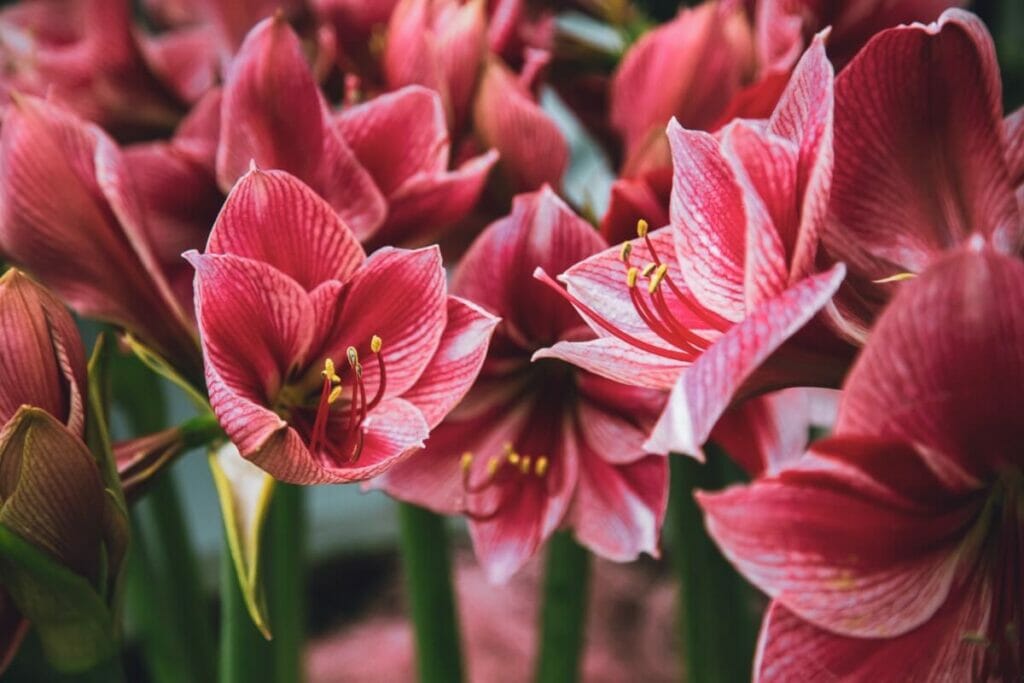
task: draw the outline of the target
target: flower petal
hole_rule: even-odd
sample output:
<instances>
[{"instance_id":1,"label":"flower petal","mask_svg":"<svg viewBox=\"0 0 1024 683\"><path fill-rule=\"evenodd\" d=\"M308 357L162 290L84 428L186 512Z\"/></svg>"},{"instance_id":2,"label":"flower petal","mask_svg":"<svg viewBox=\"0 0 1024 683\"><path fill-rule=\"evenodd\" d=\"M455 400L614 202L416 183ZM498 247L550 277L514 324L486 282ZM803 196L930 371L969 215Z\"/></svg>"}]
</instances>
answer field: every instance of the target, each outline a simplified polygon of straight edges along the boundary
<instances>
[{"instance_id":1,"label":"flower petal","mask_svg":"<svg viewBox=\"0 0 1024 683\"><path fill-rule=\"evenodd\" d=\"M544 358L558 358L607 379L626 384L653 389L670 390L675 384L679 373L689 366L688 362L671 359L638 350L633 346L615 337L602 337L597 339L579 342L561 341L548 348L538 350L533 356L534 360Z\"/></svg>"},{"instance_id":2,"label":"flower petal","mask_svg":"<svg viewBox=\"0 0 1024 683\"><path fill-rule=\"evenodd\" d=\"M365 259L365 254L349 229L326 202L297 178L282 171L263 171L253 169L241 178L230 193L210 235L207 253L235 255L266 263L293 279L309 291L329 280L348 281Z\"/></svg>"},{"instance_id":3,"label":"flower petal","mask_svg":"<svg viewBox=\"0 0 1024 683\"><path fill-rule=\"evenodd\" d=\"M841 263L826 272L806 278L761 305L714 343L678 379L672 390L668 404L646 446L651 452L666 453L670 451L691 454L701 458L701 446L742 385L769 356L808 322L824 307L840 285L846 272Z\"/></svg>"},{"instance_id":4,"label":"flower petal","mask_svg":"<svg viewBox=\"0 0 1024 683\"><path fill-rule=\"evenodd\" d=\"M667 208L671 182L671 172L652 173L637 179L627 178L616 179L611 187L608 210L602 219L600 229L602 236L612 245L633 239L636 235L636 224L639 219L643 219L652 225L666 225L669 221ZM662 182L662 176L666 176L667 182Z\"/></svg>"},{"instance_id":5,"label":"flower petal","mask_svg":"<svg viewBox=\"0 0 1024 683\"><path fill-rule=\"evenodd\" d=\"M447 303L447 322L436 353L414 386L403 394L403 398L420 408L429 426L433 428L461 401L475 381L486 356L490 338L499 320L471 302L449 295Z\"/></svg>"}]
</instances>

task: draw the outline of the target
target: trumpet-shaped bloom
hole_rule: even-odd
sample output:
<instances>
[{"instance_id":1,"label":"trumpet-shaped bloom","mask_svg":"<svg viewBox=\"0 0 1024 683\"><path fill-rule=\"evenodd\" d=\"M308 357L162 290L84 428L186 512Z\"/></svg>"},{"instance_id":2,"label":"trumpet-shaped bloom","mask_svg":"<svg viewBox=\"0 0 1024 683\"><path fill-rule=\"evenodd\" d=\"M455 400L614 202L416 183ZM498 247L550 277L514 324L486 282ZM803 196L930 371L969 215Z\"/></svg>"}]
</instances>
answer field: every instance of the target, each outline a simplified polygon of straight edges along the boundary
<instances>
[{"instance_id":1,"label":"trumpet-shaped bloom","mask_svg":"<svg viewBox=\"0 0 1024 683\"><path fill-rule=\"evenodd\" d=\"M1019 680L1024 672L1024 598L1021 581L1024 564L1024 462L1019 446L1024 430L1019 414L1024 375L1024 265L1017 258L998 254L978 238L932 265L918 278L905 285L879 319L846 384L833 437L817 443L807 455L775 475L716 494L699 495L710 532L739 571L775 599L764 622L755 668L757 680Z\"/></svg>"},{"instance_id":2,"label":"trumpet-shaped bloom","mask_svg":"<svg viewBox=\"0 0 1024 683\"><path fill-rule=\"evenodd\" d=\"M303 56L298 38L281 16L262 21L249 33L227 76L221 111L220 142L217 153L217 176L222 190L228 191L254 160L261 167L281 169L299 178L323 197L360 239L395 244L424 241L427 236L459 220L474 205L495 158L492 152L470 160L452 172L448 170L450 145L442 106L436 95L421 88L409 88L351 108L336 117L330 112Z\"/></svg>"},{"instance_id":3,"label":"trumpet-shaped bloom","mask_svg":"<svg viewBox=\"0 0 1024 683\"><path fill-rule=\"evenodd\" d=\"M540 355L564 359L612 379L649 388L671 389L671 398L646 447L658 452L676 451L698 454L718 418L734 399L759 391L789 385L837 382L845 365L817 352L817 344L788 343L829 300L844 276L841 264L824 273L814 273L814 260L831 177L832 70L818 39L798 66L776 110L768 121L736 121L717 135L686 130L674 121L668 128L674 164L670 227L648 233L646 223L641 222L640 239L589 258L565 272L566 294L600 338L589 341L562 341Z\"/></svg>"},{"instance_id":4,"label":"trumpet-shaped bloom","mask_svg":"<svg viewBox=\"0 0 1024 683\"><path fill-rule=\"evenodd\" d=\"M13 268L0 279L0 476L0 525L74 572L96 583L100 577L105 495L97 464L83 443L85 371L84 353L74 322L58 300ZM21 585L0 586L0 672L9 663L28 626L22 614L31 616L30 591L46 589L8 563L5 578Z\"/></svg>"},{"instance_id":5,"label":"trumpet-shaped bloom","mask_svg":"<svg viewBox=\"0 0 1024 683\"><path fill-rule=\"evenodd\" d=\"M280 171L251 170L236 184L214 226L205 253L190 252L185 255L195 268L196 313L201 332L210 402L224 430L245 457L280 480L304 484L352 481L374 476L415 451L470 386L482 363L495 319L467 302L448 295L438 249L405 250L384 248L367 258L352 232L325 201L295 177Z\"/></svg>"},{"instance_id":6,"label":"trumpet-shaped bloom","mask_svg":"<svg viewBox=\"0 0 1024 683\"><path fill-rule=\"evenodd\" d=\"M536 266L558 271L605 246L588 223L579 218L547 187L538 192L517 197L510 215L490 225L467 252L454 277L452 289L502 318L479 379L459 407L433 432L425 450L389 471L378 484L394 496L443 512L466 514L477 554L492 580L504 581L538 550L542 543L561 525L572 529L579 541L600 555L621 561L634 559L641 551L655 554L667 497L667 465L664 457L646 454L641 445L664 399L662 393L618 384L554 359L530 362L536 350L562 339L593 338L568 303L530 276Z\"/></svg>"},{"instance_id":7,"label":"trumpet-shaped bloom","mask_svg":"<svg viewBox=\"0 0 1024 683\"><path fill-rule=\"evenodd\" d=\"M1015 195L1021 180L1020 129L1003 123L1000 75L991 38L979 18L960 10L948 10L935 24L898 27L884 32L869 43L836 79L835 145L836 160L825 245L831 256L848 264L850 276L837 299L841 329L852 339L862 343L873 318L899 285L891 280L922 271L933 259L977 234L1005 253L1018 251L1024 239L1024 224Z\"/></svg>"},{"instance_id":8,"label":"trumpet-shaped bloom","mask_svg":"<svg viewBox=\"0 0 1024 683\"><path fill-rule=\"evenodd\" d=\"M109 321L127 328L186 373L198 376L201 362L189 304L191 297L188 288L173 289L159 250L162 233L152 219L142 190L147 182L132 161L98 126L83 121L61 106L22 95L8 113L0 133L0 247L8 261L21 266L52 289L81 314Z\"/></svg>"}]
</instances>

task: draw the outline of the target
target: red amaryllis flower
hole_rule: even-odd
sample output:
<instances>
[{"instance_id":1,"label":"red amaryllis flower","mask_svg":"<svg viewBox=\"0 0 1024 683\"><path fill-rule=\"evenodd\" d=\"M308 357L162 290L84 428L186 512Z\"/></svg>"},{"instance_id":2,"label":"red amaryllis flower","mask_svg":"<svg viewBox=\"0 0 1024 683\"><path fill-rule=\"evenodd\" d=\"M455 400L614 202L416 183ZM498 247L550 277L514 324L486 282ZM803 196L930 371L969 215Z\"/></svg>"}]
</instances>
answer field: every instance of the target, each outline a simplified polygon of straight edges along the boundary
<instances>
[{"instance_id":1,"label":"red amaryllis flower","mask_svg":"<svg viewBox=\"0 0 1024 683\"><path fill-rule=\"evenodd\" d=\"M639 240L601 253L571 268L562 277L569 297L600 338L582 342L563 341L539 355L561 358L609 378L635 385L672 390L670 401L646 447L658 452L677 451L697 454L723 410L739 395L794 384L836 383L846 365L833 365L816 356L815 345L785 344L826 304L844 276L842 266L813 275L813 264L831 176L832 71L819 38L801 61L772 118L766 121L736 121L715 137L670 123L668 134L674 157L672 226L649 233L643 222Z\"/></svg>"},{"instance_id":2,"label":"red amaryllis flower","mask_svg":"<svg viewBox=\"0 0 1024 683\"><path fill-rule=\"evenodd\" d=\"M981 21L967 12L949 9L935 24L905 26L885 31L870 42L836 79L835 145L836 160L825 245L830 255L848 264L850 276L837 298L843 333L862 343L872 320L897 286L887 279L923 270L934 258L973 235L981 235L996 248L1010 253L1021 248L1024 226L1014 192L1024 176L1020 128L1003 124L1000 75L992 41Z\"/></svg>"},{"instance_id":3,"label":"red amaryllis flower","mask_svg":"<svg viewBox=\"0 0 1024 683\"><path fill-rule=\"evenodd\" d=\"M172 288L160 254L157 225L152 224L140 188L146 180L135 177L135 165L102 130L55 104L22 95L7 114L0 135L0 248L7 259L32 273L83 315L103 319L125 327L191 377L199 377L201 365L198 342L191 316L190 292Z\"/></svg>"},{"instance_id":4,"label":"red amaryllis flower","mask_svg":"<svg viewBox=\"0 0 1024 683\"><path fill-rule=\"evenodd\" d=\"M535 351L560 340L593 337L564 299L530 277L536 266L557 271L605 246L588 223L579 218L547 187L536 193L516 197L511 215L491 224L467 252L454 277L453 290L502 317L479 379L461 405L432 433L426 449L388 472L378 484L393 495L443 512L466 514L477 554L492 580L503 581L519 568L560 525L572 528L579 541L603 556L622 561L634 559L640 552L657 553L657 541L667 498L667 468L665 458L648 454L640 447L665 397L659 392L620 385L553 359L531 363Z\"/></svg>"},{"instance_id":5,"label":"red amaryllis flower","mask_svg":"<svg viewBox=\"0 0 1024 683\"><path fill-rule=\"evenodd\" d=\"M189 252L185 257L196 267L196 312L201 332L211 404L224 430L244 456L280 480L306 484L359 480L378 474L414 451L471 385L483 359L495 318L448 294L437 248L413 251L385 248L366 258L353 234L324 200L297 179L281 171L252 170L236 183L214 227L205 253Z\"/></svg>"},{"instance_id":6,"label":"red amaryllis flower","mask_svg":"<svg viewBox=\"0 0 1024 683\"><path fill-rule=\"evenodd\" d=\"M95 585L100 581L104 538L104 487L97 464L83 442L85 411L83 396L86 378L84 352L73 321L61 302L13 268L0 278L0 462L0 526ZM27 629L39 591L48 591L44 578L5 556L4 585L0 585L0 672L9 664ZM121 547L113 544L107 548L112 564ZM46 643L53 636L44 626L43 639Z\"/></svg>"},{"instance_id":7,"label":"red amaryllis flower","mask_svg":"<svg viewBox=\"0 0 1024 683\"><path fill-rule=\"evenodd\" d=\"M172 64L168 51L155 46L149 52L143 49L132 25L130 4L124 0L88 0L70 3L56 0L19 3L0 12L0 55L4 63L0 86L5 101L11 92L51 95L85 118L127 136L170 130L186 110L185 93L178 90L184 79L187 63Z\"/></svg>"},{"instance_id":8,"label":"red amaryllis flower","mask_svg":"<svg viewBox=\"0 0 1024 683\"><path fill-rule=\"evenodd\" d=\"M780 70L787 70L796 62L801 51L815 33L827 27L831 27L828 49L830 59L841 69L873 35L885 29L902 24L934 21L946 8L967 4L962 0L862 0L836 3L819 0L757 0L755 14L756 37L758 57L763 63Z\"/></svg>"},{"instance_id":9,"label":"red amaryllis flower","mask_svg":"<svg viewBox=\"0 0 1024 683\"><path fill-rule=\"evenodd\" d=\"M762 629L755 676L760 680L1019 680L1024 673L1024 592L1024 462L1019 445L1024 437L1020 411L1024 381L1024 263L997 253L977 239L939 261L903 288L876 323L869 341L847 381L834 436L817 444L793 466L751 485L699 496L711 533L740 572L775 599Z\"/></svg>"},{"instance_id":10,"label":"red amaryllis flower","mask_svg":"<svg viewBox=\"0 0 1024 683\"><path fill-rule=\"evenodd\" d=\"M427 235L454 222L473 206L494 160L493 153L472 159L454 171L448 171L450 144L441 104L432 93L416 87L343 111L335 122L303 56L299 40L283 18L275 17L258 24L246 39L227 77L221 112L221 137L217 157L217 174L222 189L226 192L254 159L259 166L280 169L297 176L324 197L361 240L371 240L377 232L390 243L422 242Z\"/></svg>"}]
</instances>

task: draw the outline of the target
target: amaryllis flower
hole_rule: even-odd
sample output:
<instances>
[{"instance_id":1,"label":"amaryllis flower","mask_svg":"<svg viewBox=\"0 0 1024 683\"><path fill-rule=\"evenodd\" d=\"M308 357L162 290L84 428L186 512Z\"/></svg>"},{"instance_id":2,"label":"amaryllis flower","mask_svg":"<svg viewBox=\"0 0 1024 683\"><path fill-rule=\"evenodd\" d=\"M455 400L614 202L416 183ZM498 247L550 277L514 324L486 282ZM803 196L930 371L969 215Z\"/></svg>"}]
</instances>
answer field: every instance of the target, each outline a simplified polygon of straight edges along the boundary
<instances>
[{"instance_id":1,"label":"amaryllis flower","mask_svg":"<svg viewBox=\"0 0 1024 683\"><path fill-rule=\"evenodd\" d=\"M839 67L844 66L873 35L885 29L902 24L933 21L947 8L967 4L962 0L863 0L835 3L818 0L757 0L755 14L756 37L759 60L778 69L786 70L796 62L801 51L815 33L827 27L831 27L828 49L830 58Z\"/></svg>"},{"instance_id":2,"label":"amaryllis flower","mask_svg":"<svg viewBox=\"0 0 1024 683\"><path fill-rule=\"evenodd\" d=\"M590 339L594 334L582 324L570 305L530 276L536 266L558 271L605 246L602 240L586 222L579 218L548 188L515 198L511 215L492 224L473 244L454 275L453 290L502 317L479 379L459 407L433 432L425 450L389 471L378 483L392 495L442 512L466 514L476 552L492 580L504 581L538 550L539 546L560 526L571 528L579 541L600 555L621 561L634 559L640 552L657 553L657 541L667 498L667 464L664 457L646 454L641 445L665 398L660 392L620 385L557 360L530 361L537 350L563 339Z\"/></svg>"},{"instance_id":3,"label":"amaryllis flower","mask_svg":"<svg viewBox=\"0 0 1024 683\"><path fill-rule=\"evenodd\" d=\"M658 452L676 451L697 454L718 418L734 399L769 389L797 385L836 385L845 368L845 359L836 362L818 350L818 343L801 343L794 337L830 299L844 275L841 264L824 273L814 273L814 260L831 177L832 71L819 38L800 62L774 114L766 121L737 121L725 127L718 136L686 130L673 120L668 133L675 161L670 226L649 233L641 220L640 239L602 252L568 270L562 277L567 286L565 293L600 337L589 341L563 341L538 355L561 358L606 377L638 386L672 390L670 401L646 447ZM545 273L537 274L557 286Z\"/></svg>"},{"instance_id":4,"label":"amaryllis flower","mask_svg":"<svg viewBox=\"0 0 1024 683\"><path fill-rule=\"evenodd\" d=\"M978 234L998 249L1011 253L1020 249L1024 235L1024 224L1015 195L1024 167L1020 151L1021 128L1003 125L1001 79L991 38L979 18L960 10L947 10L936 24L892 28L873 39L836 79L835 169L825 246L832 256L847 263L851 275L837 300L842 331L861 344L876 313L899 285L891 280L922 271L936 256Z\"/></svg>"},{"instance_id":5,"label":"amaryllis flower","mask_svg":"<svg viewBox=\"0 0 1024 683\"><path fill-rule=\"evenodd\" d=\"M59 105L27 96L19 96L7 115L0 133L0 248L7 260L26 269L83 315L101 319L123 326L193 379L201 374L199 346L191 316L190 292L172 288L161 254L158 226L150 221L150 208L139 188L147 186L145 178L137 178L133 163L97 125L87 123Z\"/></svg>"},{"instance_id":6,"label":"amaryllis flower","mask_svg":"<svg viewBox=\"0 0 1024 683\"><path fill-rule=\"evenodd\" d=\"M100 585L105 565L115 577L123 546L107 535L104 510L109 505L98 465L83 442L85 418L85 364L83 348L73 321L61 302L14 268L0 278L0 510L0 526L63 567L88 580L98 594L108 587ZM71 624L62 636L52 628L52 607L41 605L37 595L49 592L46 575L19 561L6 540L4 585L0 585L0 672L9 664L37 609L50 614L50 622L37 624L47 653L52 655L56 640L80 637L79 628ZM75 646L87 647L93 644L80 641Z\"/></svg>"},{"instance_id":7,"label":"amaryllis flower","mask_svg":"<svg viewBox=\"0 0 1024 683\"><path fill-rule=\"evenodd\" d=\"M870 339L847 381L833 438L818 443L797 463L753 484L699 497L710 532L742 574L774 598L762 629L754 678L764 681L821 680L934 680L1017 681L1024 673L1024 592L1024 457L1019 446L1024 436L1020 412L1024 382L1024 266L1018 258L1000 255L978 238L935 263L901 290L876 323Z\"/></svg>"},{"instance_id":8,"label":"amaryllis flower","mask_svg":"<svg viewBox=\"0 0 1024 683\"><path fill-rule=\"evenodd\" d=\"M367 258L354 236L329 205L310 188L288 173L253 169L236 184L214 226L205 253L187 252L186 257L196 269L196 314L200 326L211 406L228 436L243 456L280 480L305 484L359 480L376 475L416 450L470 386L482 362L495 319L467 302L447 295L444 273L436 247L413 251L385 248Z\"/></svg>"},{"instance_id":9,"label":"amaryllis flower","mask_svg":"<svg viewBox=\"0 0 1024 683\"><path fill-rule=\"evenodd\" d=\"M81 2L65 2L57 0L16 3L0 12L0 56L5 64L0 79L0 90L5 101L11 92L52 96L85 118L126 136L130 136L170 130L185 111L186 103L177 87L186 79L185 72L201 68L200 64L172 63L173 46L144 51L133 26L130 3L125 0L85 0Z\"/></svg>"},{"instance_id":10,"label":"amaryllis flower","mask_svg":"<svg viewBox=\"0 0 1024 683\"><path fill-rule=\"evenodd\" d=\"M407 89L344 111L334 120L305 60L297 36L280 16L259 23L247 38L233 64L225 85L221 114L221 138L217 156L217 177L225 193L254 159L260 167L278 168L297 176L324 198L362 241L374 238L377 232L390 243L421 242L429 234L456 221L473 206L495 157L489 153L468 161L454 171L448 171L450 145L442 106L436 96L420 88Z\"/></svg>"}]
</instances>

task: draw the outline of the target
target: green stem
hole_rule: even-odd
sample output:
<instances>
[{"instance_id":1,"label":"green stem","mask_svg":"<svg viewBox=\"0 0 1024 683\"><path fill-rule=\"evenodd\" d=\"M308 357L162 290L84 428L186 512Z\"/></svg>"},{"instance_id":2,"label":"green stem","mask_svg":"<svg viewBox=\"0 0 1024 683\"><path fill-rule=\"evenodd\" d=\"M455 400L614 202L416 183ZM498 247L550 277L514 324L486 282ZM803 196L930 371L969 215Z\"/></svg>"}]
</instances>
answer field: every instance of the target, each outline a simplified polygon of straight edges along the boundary
<instances>
[{"instance_id":1,"label":"green stem","mask_svg":"<svg viewBox=\"0 0 1024 683\"><path fill-rule=\"evenodd\" d=\"M302 487L278 483L273 494L268 521L269 542L268 573L268 595L271 626L274 636L272 643L274 679L277 683L293 683L304 680L303 661L306 615L304 569L305 527L304 491Z\"/></svg>"},{"instance_id":2,"label":"green stem","mask_svg":"<svg viewBox=\"0 0 1024 683\"><path fill-rule=\"evenodd\" d=\"M263 637L253 623L246 607L226 539L222 551L220 579L221 615L219 683L259 683L272 681L272 656L271 645Z\"/></svg>"},{"instance_id":3,"label":"green stem","mask_svg":"<svg viewBox=\"0 0 1024 683\"><path fill-rule=\"evenodd\" d=\"M685 661L686 680L713 683L746 680L750 675L757 632L757 618L752 590L725 559L705 530L702 514L693 497L694 490L715 490L736 479L730 472L732 465L721 451L710 444L707 449L708 463L704 465L687 456L676 455L670 456L671 482L669 505L672 560L680 582L680 623Z\"/></svg>"},{"instance_id":4,"label":"green stem","mask_svg":"<svg viewBox=\"0 0 1024 683\"><path fill-rule=\"evenodd\" d=\"M420 683L457 683L463 679L458 623L452 586L450 553L443 518L436 514L408 503L399 503L401 548L407 593L415 632L419 677Z\"/></svg>"},{"instance_id":5,"label":"green stem","mask_svg":"<svg viewBox=\"0 0 1024 683\"><path fill-rule=\"evenodd\" d=\"M86 672L66 677L61 679L61 683L122 683L126 680L121 661L120 656L118 655L100 664Z\"/></svg>"},{"instance_id":6,"label":"green stem","mask_svg":"<svg viewBox=\"0 0 1024 683\"><path fill-rule=\"evenodd\" d=\"M581 655L583 649L589 570L589 553L576 543L568 532L559 532L550 539L548 549L541 621L540 653L537 665L536 678L537 683L570 683L579 680Z\"/></svg>"}]
</instances>

